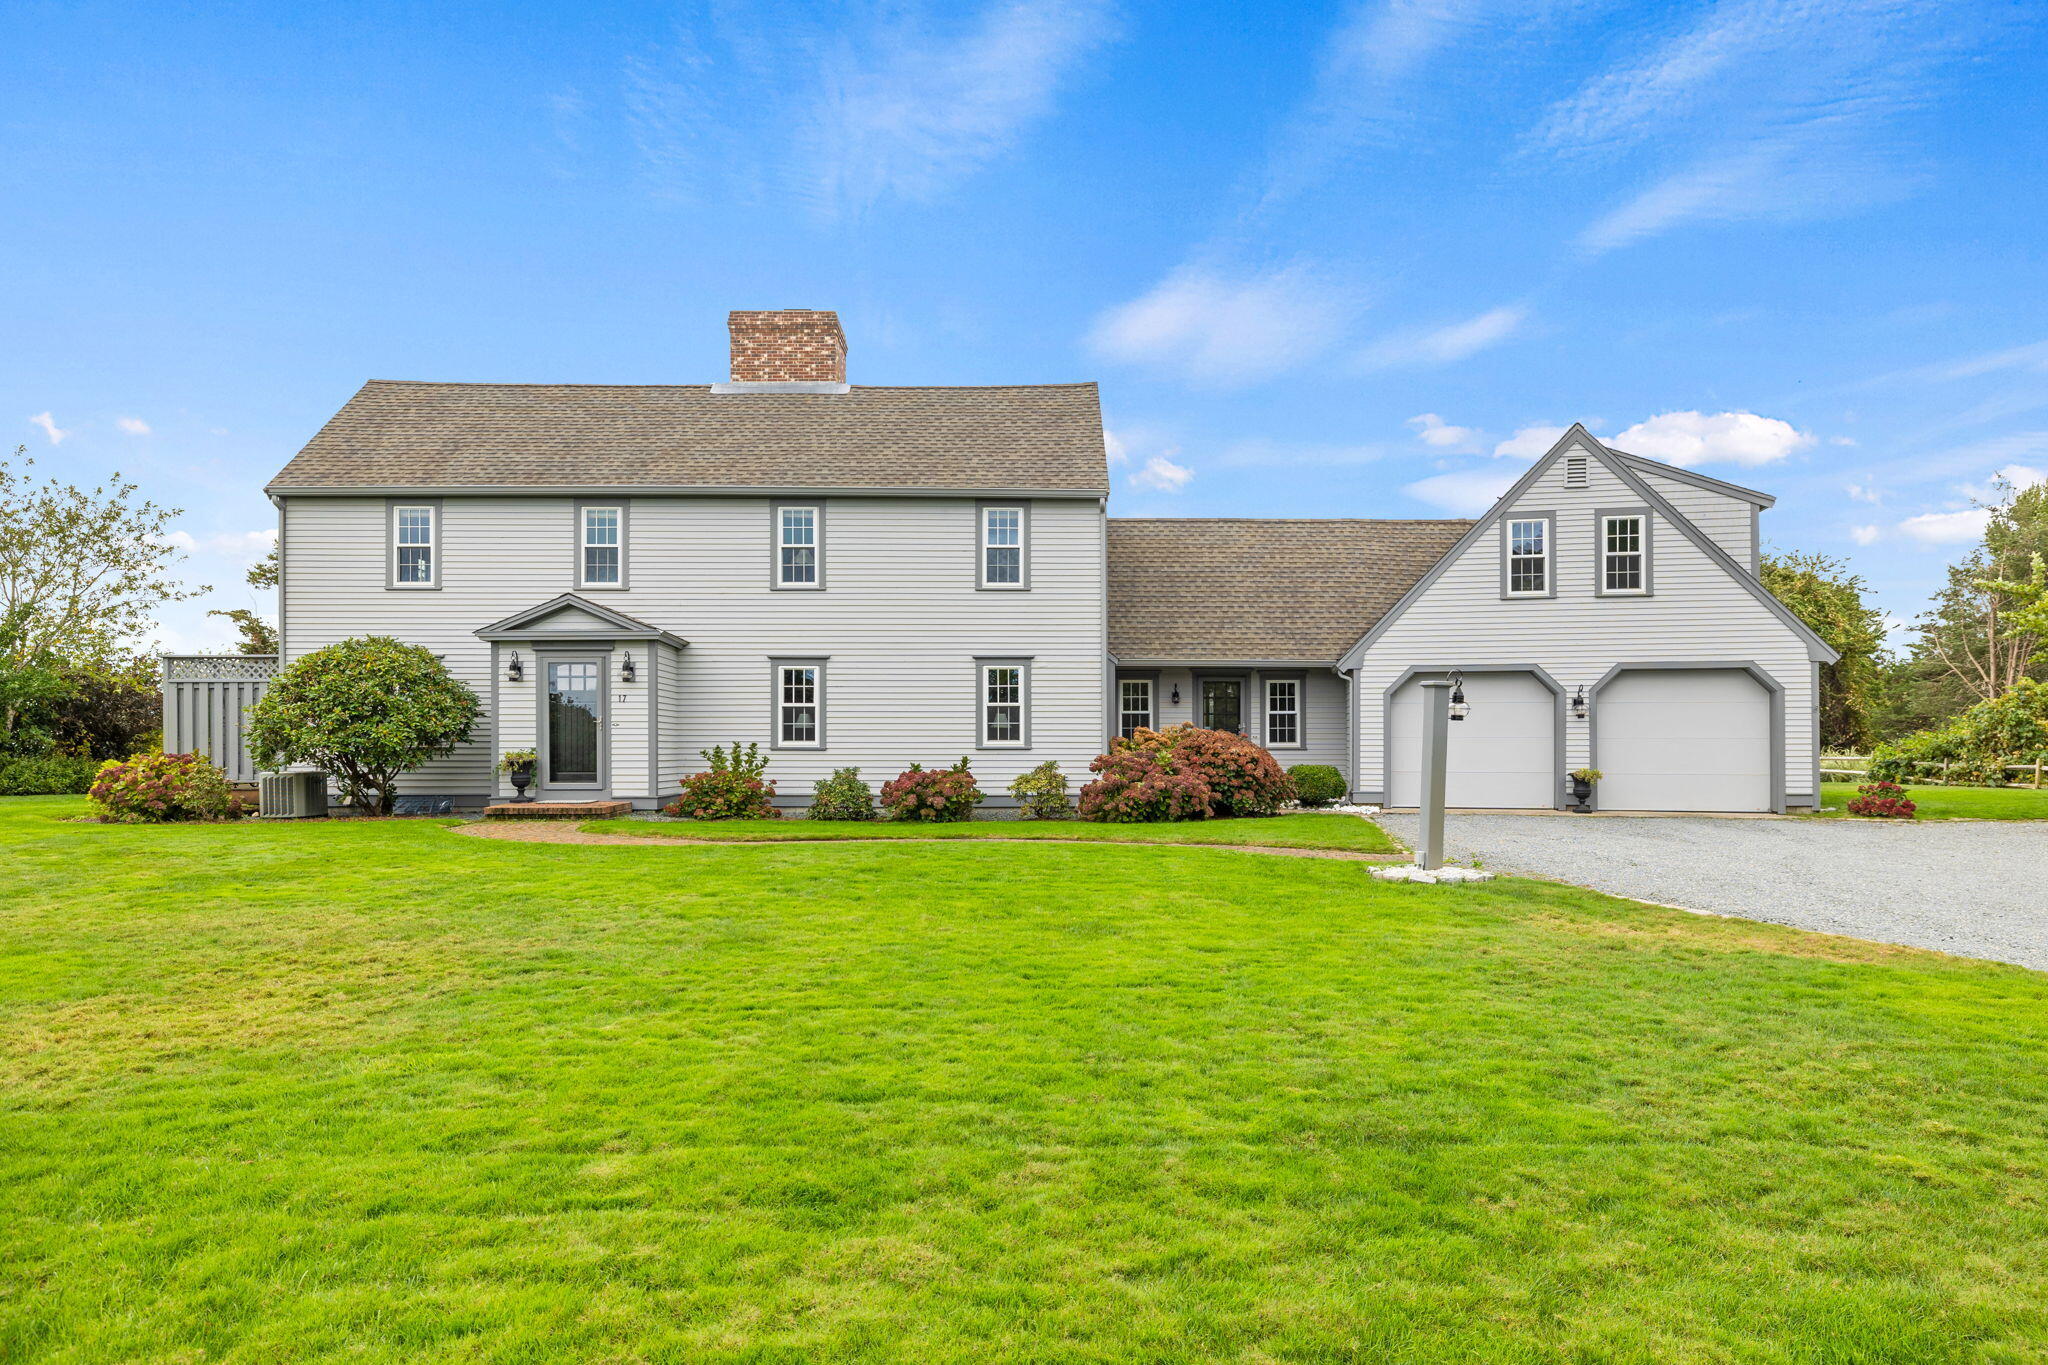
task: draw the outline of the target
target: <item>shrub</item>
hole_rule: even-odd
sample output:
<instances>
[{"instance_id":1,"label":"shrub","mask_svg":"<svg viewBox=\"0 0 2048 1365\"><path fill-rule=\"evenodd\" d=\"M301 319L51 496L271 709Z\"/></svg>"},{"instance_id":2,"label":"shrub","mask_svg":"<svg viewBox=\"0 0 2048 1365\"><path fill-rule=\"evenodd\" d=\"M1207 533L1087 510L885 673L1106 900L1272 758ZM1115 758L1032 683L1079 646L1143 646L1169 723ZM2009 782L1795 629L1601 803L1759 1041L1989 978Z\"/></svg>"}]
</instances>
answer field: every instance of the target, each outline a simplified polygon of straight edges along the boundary
<instances>
[{"instance_id":1,"label":"shrub","mask_svg":"<svg viewBox=\"0 0 2048 1365\"><path fill-rule=\"evenodd\" d=\"M2001 785L2009 779L2006 764L2030 763L2048 749L2048 685L2024 678L2003 696L1976 704L1947 724L1875 746L1866 776L1879 782L1928 781L1940 773L1950 782L1978 785Z\"/></svg>"},{"instance_id":2,"label":"shrub","mask_svg":"<svg viewBox=\"0 0 2048 1365\"><path fill-rule=\"evenodd\" d=\"M941 770L927 770L916 764L882 787L880 804L891 819L936 822L966 821L984 798L968 768L968 759L963 756L954 766Z\"/></svg>"},{"instance_id":3,"label":"shrub","mask_svg":"<svg viewBox=\"0 0 2048 1365\"><path fill-rule=\"evenodd\" d=\"M101 818L114 823L148 823L226 819L230 812L230 792L224 776L204 755L143 753L124 760L109 760L101 766L88 792Z\"/></svg>"},{"instance_id":4,"label":"shrub","mask_svg":"<svg viewBox=\"0 0 2048 1365\"><path fill-rule=\"evenodd\" d=\"M58 754L48 754L9 761L0 759L0 795L69 795L84 794L89 792L102 762L89 757Z\"/></svg>"},{"instance_id":5,"label":"shrub","mask_svg":"<svg viewBox=\"0 0 2048 1365\"><path fill-rule=\"evenodd\" d=\"M269 770L304 763L334 774L344 801L366 814L390 814L396 777L434 757L445 756L467 740L482 710L474 691L453 677L432 651L383 636L351 638L308 654L281 671L248 712L248 748L257 765Z\"/></svg>"},{"instance_id":6,"label":"shrub","mask_svg":"<svg viewBox=\"0 0 2048 1365\"><path fill-rule=\"evenodd\" d=\"M1312 808L1327 806L1339 801L1347 794L1348 786L1340 770L1333 766L1318 764L1299 764L1288 769L1287 774L1294 787L1296 798L1303 806Z\"/></svg>"},{"instance_id":7,"label":"shrub","mask_svg":"<svg viewBox=\"0 0 2048 1365\"><path fill-rule=\"evenodd\" d=\"M1084 820L1113 823L1131 823L1203 819L1211 807L1215 794L1199 777L1175 772L1156 751L1120 746L1092 761L1089 768L1097 777L1081 789L1079 811Z\"/></svg>"},{"instance_id":8,"label":"shrub","mask_svg":"<svg viewBox=\"0 0 2048 1365\"><path fill-rule=\"evenodd\" d=\"M1055 761L1049 760L1015 779L1009 786L1009 792L1018 802L1029 819L1067 819L1073 814L1073 805L1068 794L1069 782Z\"/></svg>"},{"instance_id":9,"label":"shrub","mask_svg":"<svg viewBox=\"0 0 2048 1365\"><path fill-rule=\"evenodd\" d=\"M1139 729L1129 740L1117 739L1112 747L1156 752L1170 771L1199 779L1211 792L1210 816L1265 816L1275 814L1293 794L1287 775L1269 752L1237 733L1179 724L1162 731Z\"/></svg>"},{"instance_id":10,"label":"shrub","mask_svg":"<svg viewBox=\"0 0 2048 1365\"><path fill-rule=\"evenodd\" d=\"M1890 781L1874 781L1858 787L1858 796L1847 803L1847 810L1851 815L1890 818L1915 818L1916 804L1907 797L1904 788Z\"/></svg>"},{"instance_id":11,"label":"shrub","mask_svg":"<svg viewBox=\"0 0 2048 1365\"><path fill-rule=\"evenodd\" d=\"M721 744L699 752L709 769L680 779L681 795L663 809L667 814L698 820L777 819L782 814L773 804L775 784L763 779L768 762L755 742L742 746L736 742L729 749Z\"/></svg>"},{"instance_id":12,"label":"shrub","mask_svg":"<svg viewBox=\"0 0 2048 1365\"><path fill-rule=\"evenodd\" d=\"M874 793L868 784L860 779L858 767L837 768L831 776L816 783L813 802L807 814L809 819L833 821L869 821L875 818Z\"/></svg>"}]
</instances>

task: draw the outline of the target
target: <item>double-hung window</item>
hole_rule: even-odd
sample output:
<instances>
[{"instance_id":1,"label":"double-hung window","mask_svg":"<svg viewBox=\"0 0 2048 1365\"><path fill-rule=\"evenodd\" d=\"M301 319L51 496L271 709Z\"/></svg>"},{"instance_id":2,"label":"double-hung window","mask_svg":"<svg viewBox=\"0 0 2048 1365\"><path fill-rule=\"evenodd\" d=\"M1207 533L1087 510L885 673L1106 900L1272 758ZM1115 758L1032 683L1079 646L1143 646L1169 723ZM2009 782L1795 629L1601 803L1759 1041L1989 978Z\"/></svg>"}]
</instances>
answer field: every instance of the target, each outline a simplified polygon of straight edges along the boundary
<instances>
[{"instance_id":1,"label":"double-hung window","mask_svg":"<svg viewBox=\"0 0 2048 1365\"><path fill-rule=\"evenodd\" d=\"M1294 678L1267 678L1265 682L1265 726L1267 747L1299 747L1302 743L1301 680Z\"/></svg>"},{"instance_id":2,"label":"double-hung window","mask_svg":"<svg viewBox=\"0 0 2048 1365\"><path fill-rule=\"evenodd\" d=\"M394 504L391 511L392 541L391 583L393 587L414 588L438 587L438 539L439 505L430 504Z\"/></svg>"},{"instance_id":3,"label":"double-hung window","mask_svg":"<svg viewBox=\"0 0 2048 1365\"><path fill-rule=\"evenodd\" d=\"M1138 729L1155 729L1153 709L1153 681L1149 678L1123 678L1118 681L1118 734L1125 739L1131 738Z\"/></svg>"},{"instance_id":4,"label":"double-hung window","mask_svg":"<svg viewBox=\"0 0 2048 1365\"><path fill-rule=\"evenodd\" d=\"M1551 555L1552 523L1548 516L1509 519L1505 524L1504 578L1503 591L1506 596L1550 596L1552 591Z\"/></svg>"},{"instance_id":5,"label":"double-hung window","mask_svg":"<svg viewBox=\"0 0 2048 1365\"><path fill-rule=\"evenodd\" d=\"M1028 716L1029 662L1022 660L977 661L977 678L979 693L979 718L978 745L984 748L1021 748L1029 746Z\"/></svg>"},{"instance_id":6,"label":"double-hung window","mask_svg":"<svg viewBox=\"0 0 2048 1365\"><path fill-rule=\"evenodd\" d=\"M1026 557L1027 510L1021 505L984 505L978 507L979 586L984 588L1021 590L1027 586Z\"/></svg>"},{"instance_id":7,"label":"double-hung window","mask_svg":"<svg viewBox=\"0 0 2048 1365\"><path fill-rule=\"evenodd\" d=\"M823 586L821 555L823 518L822 506L814 504L776 504L774 525L775 551L774 587L790 589L815 589Z\"/></svg>"},{"instance_id":8,"label":"double-hung window","mask_svg":"<svg viewBox=\"0 0 2048 1365\"><path fill-rule=\"evenodd\" d=\"M818 660L779 661L773 664L774 716L773 748L818 748L824 745L824 663Z\"/></svg>"},{"instance_id":9,"label":"double-hung window","mask_svg":"<svg viewBox=\"0 0 2048 1365\"><path fill-rule=\"evenodd\" d=\"M1609 595L1647 594L1650 590L1649 537L1648 517L1644 512L1604 512L1599 515L1600 592Z\"/></svg>"},{"instance_id":10,"label":"double-hung window","mask_svg":"<svg viewBox=\"0 0 2048 1365\"><path fill-rule=\"evenodd\" d=\"M578 513L579 540L578 555L579 584L585 587L619 587L624 585L624 542L625 510L619 505L582 505Z\"/></svg>"}]
</instances>

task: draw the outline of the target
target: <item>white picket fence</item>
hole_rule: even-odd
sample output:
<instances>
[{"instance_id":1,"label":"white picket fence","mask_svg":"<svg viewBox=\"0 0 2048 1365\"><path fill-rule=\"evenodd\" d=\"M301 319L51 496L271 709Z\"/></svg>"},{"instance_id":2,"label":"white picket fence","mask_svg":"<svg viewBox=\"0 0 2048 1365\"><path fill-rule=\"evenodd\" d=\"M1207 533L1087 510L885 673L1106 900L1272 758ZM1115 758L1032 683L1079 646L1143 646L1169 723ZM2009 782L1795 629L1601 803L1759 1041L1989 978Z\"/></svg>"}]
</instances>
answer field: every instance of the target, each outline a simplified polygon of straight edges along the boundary
<instances>
[{"instance_id":1,"label":"white picket fence","mask_svg":"<svg viewBox=\"0 0 2048 1365\"><path fill-rule=\"evenodd\" d=\"M1820 770L1823 778L1855 779L1866 775L1870 757L1850 754L1823 755ZM2038 758L2032 763L2002 765L2005 772L2019 774L2005 785L2011 786L2029 786L2040 790L2044 785L2044 771L2048 765ZM1915 768L1936 770L1935 776L1921 780L1930 785L1979 785L1975 783L1948 783L1948 773L1952 765L1948 761L1916 760L1910 762ZM1839 766L1846 763L1863 765L1856 767Z\"/></svg>"}]
</instances>

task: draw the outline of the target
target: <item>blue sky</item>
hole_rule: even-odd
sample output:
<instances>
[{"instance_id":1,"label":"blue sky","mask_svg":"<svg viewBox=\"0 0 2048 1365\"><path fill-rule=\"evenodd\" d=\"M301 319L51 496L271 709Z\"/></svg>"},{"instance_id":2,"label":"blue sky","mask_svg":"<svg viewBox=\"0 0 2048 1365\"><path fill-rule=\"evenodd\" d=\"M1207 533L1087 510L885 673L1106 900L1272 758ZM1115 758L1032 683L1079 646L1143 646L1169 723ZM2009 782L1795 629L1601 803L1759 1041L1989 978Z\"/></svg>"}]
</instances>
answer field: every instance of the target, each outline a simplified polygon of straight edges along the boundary
<instances>
[{"instance_id":1,"label":"blue sky","mask_svg":"<svg viewBox=\"0 0 2048 1365\"><path fill-rule=\"evenodd\" d=\"M220 591L166 612L163 644L189 649L228 639L205 606L270 605L239 584L274 520L259 487L365 378L699 383L724 376L727 308L825 306L843 315L855 383L1102 382L1120 515L1470 515L1572 419L1622 446L1777 493L1768 540L1850 558L1893 613L1910 617L1982 520L1972 506L1999 473L2026 483L2048 472L2044 40L2029 5L1767 0L1635 5L1585 0L1396 0L1275 6L1015 0L1011 3L132 5L14 1L0 46L0 142L12 191L1 221L0 424L46 466L91 479L118 467L185 512L191 576Z\"/></svg>"}]
</instances>

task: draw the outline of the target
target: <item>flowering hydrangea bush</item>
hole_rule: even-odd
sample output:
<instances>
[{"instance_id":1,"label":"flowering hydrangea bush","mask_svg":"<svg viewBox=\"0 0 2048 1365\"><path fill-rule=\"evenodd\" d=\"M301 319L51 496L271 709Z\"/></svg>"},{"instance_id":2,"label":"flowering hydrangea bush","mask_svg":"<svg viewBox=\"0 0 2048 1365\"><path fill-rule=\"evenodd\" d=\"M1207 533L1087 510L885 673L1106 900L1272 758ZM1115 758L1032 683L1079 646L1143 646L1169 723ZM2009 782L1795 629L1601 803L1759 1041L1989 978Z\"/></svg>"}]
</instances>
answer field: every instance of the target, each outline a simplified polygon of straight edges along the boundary
<instances>
[{"instance_id":1,"label":"flowering hydrangea bush","mask_svg":"<svg viewBox=\"0 0 2048 1365\"><path fill-rule=\"evenodd\" d=\"M1875 781L1858 786L1858 795L1847 803L1847 811L1853 815L1886 818L1915 818L1917 808L1915 803L1907 797L1904 789L1891 781Z\"/></svg>"},{"instance_id":2,"label":"flowering hydrangea bush","mask_svg":"<svg viewBox=\"0 0 2048 1365\"><path fill-rule=\"evenodd\" d=\"M1124 747L1095 758L1089 769L1098 776L1080 790L1079 813L1084 820L1112 823L1131 823L1201 819L1208 813L1215 794L1199 777L1176 772L1154 751Z\"/></svg>"},{"instance_id":3,"label":"flowering hydrangea bush","mask_svg":"<svg viewBox=\"0 0 2048 1365\"><path fill-rule=\"evenodd\" d=\"M1293 785L1271 753L1235 732L1179 724L1160 731L1139 728L1130 738L1113 741L1112 750L1129 749L1153 752L1171 772L1200 780L1211 792L1209 816L1272 816L1294 796Z\"/></svg>"},{"instance_id":4,"label":"flowering hydrangea bush","mask_svg":"<svg viewBox=\"0 0 2048 1365\"><path fill-rule=\"evenodd\" d=\"M763 778L768 761L754 743L742 746L736 742L729 750L723 745L699 752L709 765L708 770L680 779L681 795L663 809L665 814L699 820L778 819L782 813L773 805L776 784Z\"/></svg>"},{"instance_id":5,"label":"flowering hydrangea bush","mask_svg":"<svg viewBox=\"0 0 2048 1365\"><path fill-rule=\"evenodd\" d=\"M882 787L880 803L891 819L936 822L966 821L984 798L968 768L968 759L963 756L954 766L940 770L927 770L916 764Z\"/></svg>"},{"instance_id":6,"label":"flowering hydrangea bush","mask_svg":"<svg viewBox=\"0 0 2048 1365\"><path fill-rule=\"evenodd\" d=\"M203 754L143 753L124 760L111 760L102 765L88 793L101 819L117 823L149 823L223 820L230 816L230 791L224 776Z\"/></svg>"}]
</instances>

